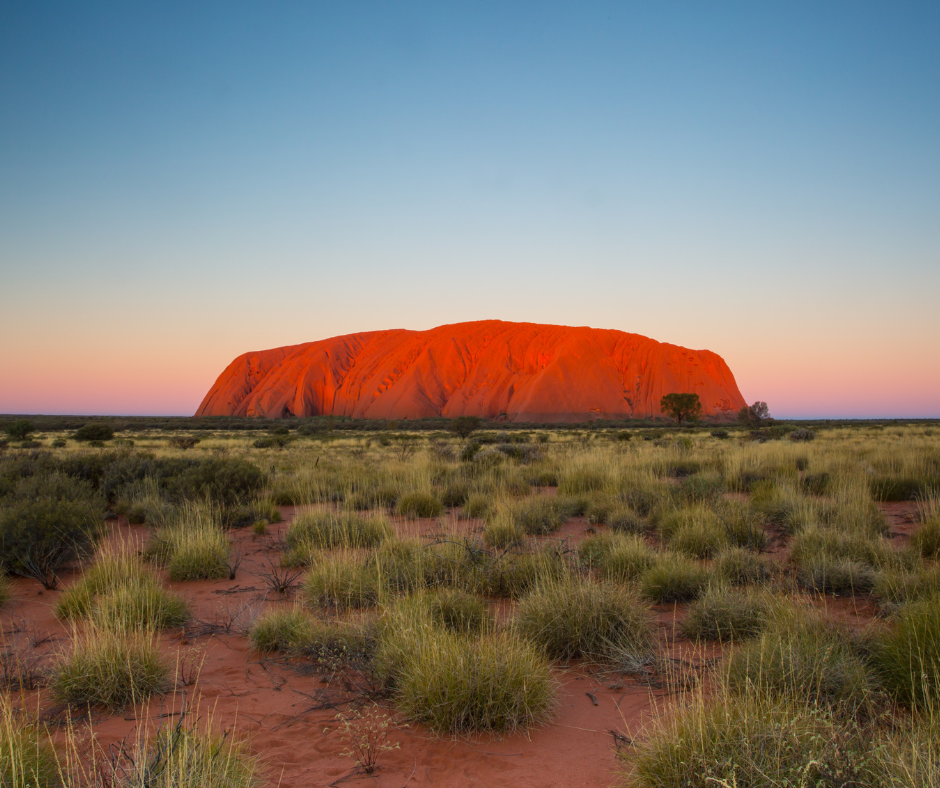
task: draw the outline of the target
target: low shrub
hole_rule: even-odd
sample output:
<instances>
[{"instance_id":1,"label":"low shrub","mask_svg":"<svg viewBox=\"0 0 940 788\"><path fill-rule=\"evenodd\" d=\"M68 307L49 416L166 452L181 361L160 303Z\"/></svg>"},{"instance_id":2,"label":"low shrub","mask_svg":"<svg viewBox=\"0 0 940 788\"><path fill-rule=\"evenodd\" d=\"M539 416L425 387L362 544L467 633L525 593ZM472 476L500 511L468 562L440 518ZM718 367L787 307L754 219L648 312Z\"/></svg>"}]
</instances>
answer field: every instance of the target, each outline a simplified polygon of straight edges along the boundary
<instances>
[{"instance_id":1,"label":"low shrub","mask_svg":"<svg viewBox=\"0 0 940 788\"><path fill-rule=\"evenodd\" d=\"M831 486L831 475L827 472L806 474L801 477L800 484L801 489L805 494L815 496L823 496L829 493Z\"/></svg>"},{"instance_id":2,"label":"low shrub","mask_svg":"<svg viewBox=\"0 0 940 788\"><path fill-rule=\"evenodd\" d=\"M816 434L814 430L805 428L799 428L787 434L787 438L791 441L796 442L807 442L815 440Z\"/></svg>"},{"instance_id":3,"label":"low shrub","mask_svg":"<svg viewBox=\"0 0 940 788\"><path fill-rule=\"evenodd\" d=\"M200 439L192 436L172 436L166 440L169 447L185 450L194 448L196 444L200 442Z\"/></svg>"},{"instance_id":4,"label":"low shrub","mask_svg":"<svg viewBox=\"0 0 940 788\"><path fill-rule=\"evenodd\" d=\"M636 668L650 659L652 644L652 626L649 611L629 592L620 586L569 579L564 581L540 583L519 602L515 627L520 634L541 647L552 659L569 659L573 657L584 657Z\"/></svg>"},{"instance_id":5,"label":"low shrub","mask_svg":"<svg viewBox=\"0 0 940 788\"><path fill-rule=\"evenodd\" d=\"M741 591L719 586L710 587L699 599L690 603L686 617L680 625L680 632L686 637L696 640L727 641L748 639L761 633L767 622L769 609L767 602L761 597Z\"/></svg>"},{"instance_id":6,"label":"low shrub","mask_svg":"<svg viewBox=\"0 0 940 788\"><path fill-rule=\"evenodd\" d=\"M23 479L16 485L12 495L0 507L0 566L5 572L36 578L47 588L55 588L58 582L58 573L65 566L89 553L98 540L102 528L103 503L88 483L58 474Z\"/></svg>"},{"instance_id":7,"label":"low shrub","mask_svg":"<svg viewBox=\"0 0 940 788\"><path fill-rule=\"evenodd\" d=\"M425 492L412 492L404 495L399 499L396 508L396 513L409 519L431 518L440 516L444 511L444 504L433 494Z\"/></svg>"},{"instance_id":8,"label":"low shrub","mask_svg":"<svg viewBox=\"0 0 940 788\"><path fill-rule=\"evenodd\" d=\"M81 442L94 441L110 441L114 436L114 430L109 425L100 423L89 423L78 429L72 436L73 440Z\"/></svg>"},{"instance_id":9,"label":"low shrub","mask_svg":"<svg viewBox=\"0 0 940 788\"><path fill-rule=\"evenodd\" d=\"M217 457L188 463L177 472L167 478L166 485L170 493L181 499L198 500L208 497L219 506L227 507L246 502L258 496L262 491L266 482L266 475L252 463L244 459Z\"/></svg>"},{"instance_id":10,"label":"low shrub","mask_svg":"<svg viewBox=\"0 0 940 788\"><path fill-rule=\"evenodd\" d=\"M152 695L165 693L171 688L169 667L151 636L143 633L131 634L113 631L92 626L75 635L71 652L66 655L53 670L52 686L57 699L74 707L102 706L109 709L122 708L145 700Z\"/></svg>"}]
</instances>

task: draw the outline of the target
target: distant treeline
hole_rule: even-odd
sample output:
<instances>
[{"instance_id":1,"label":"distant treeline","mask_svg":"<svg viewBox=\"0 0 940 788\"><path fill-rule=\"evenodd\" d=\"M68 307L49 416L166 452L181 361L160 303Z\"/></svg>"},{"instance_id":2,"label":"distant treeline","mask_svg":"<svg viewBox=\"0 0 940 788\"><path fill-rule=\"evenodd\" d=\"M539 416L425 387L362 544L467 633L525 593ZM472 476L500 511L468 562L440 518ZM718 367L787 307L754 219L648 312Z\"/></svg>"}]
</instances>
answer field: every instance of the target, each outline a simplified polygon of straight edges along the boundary
<instances>
[{"instance_id":1,"label":"distant treeline","mask_svg":"<svg viewBox=\"0 0 940 788\"><path fill-rule=\"evenodd\" d=\"M304 434L341 431L383 432L394 431L447 431L452 420L444 418L432 418L412 420L357 419L335 416L322 416L274 420L270 419L224 416L198 417L16 415L2 414L0 418L0 433L8 424L27 418L38 432L72 432L87 424L102 423L109 425L117 432L174 431L194 432L205 431L249 431L268 432L277 428L284 428ZM501 420L481 420L479 427L484 430L517 431L545 430L564 431L591 429L615 430L634 429L675 429L674 421L661 419L605 420L566 423L513 422ZM940 425L940 419L825 419L821 420L775 420L770 423L800 427L827 428L853 426L875 427ZM692 425L683 426L683 431L710 430L718 426L733 429L739 424L704 420Z\"/></svg>"}]
</instances>

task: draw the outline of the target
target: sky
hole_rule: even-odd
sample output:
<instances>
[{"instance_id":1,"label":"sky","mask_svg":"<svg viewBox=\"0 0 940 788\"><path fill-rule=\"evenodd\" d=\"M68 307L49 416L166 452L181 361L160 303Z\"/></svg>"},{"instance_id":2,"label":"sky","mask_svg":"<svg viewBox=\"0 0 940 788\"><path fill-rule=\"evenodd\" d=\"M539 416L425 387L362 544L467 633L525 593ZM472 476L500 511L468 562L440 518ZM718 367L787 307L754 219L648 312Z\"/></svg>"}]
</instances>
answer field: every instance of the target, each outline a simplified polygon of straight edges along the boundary
<instances>
[{"instance_id":1,"label":"sky","mask_svg":"<svg viewBox=\"0 0 940 788\"><path fill-rule=\"evenodd\" d=\"M5 0L0 5L0 413L192 414L224 366L244 352L379 328L423 329L467 320L498 319L618 329L722 355L747 401L765 400L776 417L940 417L940 4L851 2L633 2L65 3Z\"/></svg>"}]
</instances>

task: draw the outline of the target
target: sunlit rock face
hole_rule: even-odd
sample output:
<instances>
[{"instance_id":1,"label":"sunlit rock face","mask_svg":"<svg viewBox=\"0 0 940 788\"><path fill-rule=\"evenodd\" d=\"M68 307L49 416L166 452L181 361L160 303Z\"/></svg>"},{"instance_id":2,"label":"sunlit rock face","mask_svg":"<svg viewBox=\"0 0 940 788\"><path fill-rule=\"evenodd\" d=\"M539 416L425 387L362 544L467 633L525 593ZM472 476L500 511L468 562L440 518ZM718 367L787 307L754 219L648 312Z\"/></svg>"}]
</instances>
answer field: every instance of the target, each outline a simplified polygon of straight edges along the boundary
<instances>
[{"instance_id":1,"label":"sunlit rock face","mask_svg":"<svg viewBox=\"0 0 940 788\"><path fill-rule=\"evenodd\" d=\"M492 321L481 321L441 326L424 332L399 329L352 334L298 345L245 353L230 363L206 395L196 416L226 415L276 417L331 415L373 419L413 419L470 415L520 422L568 422L602 418L614 419L659 417L661 396L673 392L698 392L706 416L730 416L745 405L730 368L719 355L707 350L692 350L615 330Z\"/></svg>"}]
</instances>

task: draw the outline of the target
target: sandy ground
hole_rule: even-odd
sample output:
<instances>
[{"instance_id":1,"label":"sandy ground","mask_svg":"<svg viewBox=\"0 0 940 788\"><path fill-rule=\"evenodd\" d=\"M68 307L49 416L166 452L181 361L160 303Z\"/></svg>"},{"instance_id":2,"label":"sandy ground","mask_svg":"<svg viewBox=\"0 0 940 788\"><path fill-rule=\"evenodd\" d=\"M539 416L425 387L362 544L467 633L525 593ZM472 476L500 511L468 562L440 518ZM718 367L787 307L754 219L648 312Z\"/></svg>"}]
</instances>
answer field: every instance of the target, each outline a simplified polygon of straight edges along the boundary
<instances>
[{"instance_id":1,"label":"sandy ground","mask_svg":"<svg viewBox=\"0 0 940 788\"><path fill-rule=\"evenodd\" d=\"M289 604L267 591L259 572L295 513L291 507L283 507L284 522L271 527L268 536L255 536L247 529L233 532L234 543L243 560L234 580L166 584L189 600L194 618L184 629L167 632L160 638L165 653L177 664L181 685L198 672L198 682L136 710L91 716L95 734L105 746L133 736L138 724L172 724L182 703L192 704L198 694L202 716L213 718L220 729L235 728L261 760L271 784L291 788L314 786L450 787L493 786L607 786L615 784L623 764L617 750L629 756L629 742L652 717L683 697L679 688L668 690L656 682L603 673L580 664L559 665L553 670L559 686L557 711L551 724L521 734L467 738L436 737L418 725L395 727L389 737L401 747L384 755L374 776L361 775L342 753L346 744L335 729L335 715L356 692L355 677L311 675L303 662L264 657L252 652L245 631L256 614L273 605ZM69 646L70 632L51 612L60 591L43 591L35 580L15 579L12 601L1 611L0 628L6 647L48 665ZM695 646L673 636L675 625L682 618L684 606L654 606L663 649L680 666L721 656L720 648ZM862 622L877 614L870 601L828 599L826 603L839 619ZM885 504L896 545L909 538L914 507L910 504ZM39 709L46 719L61 721L65 715L45 690L25 693L28 706ZM441 529L436 521L396 522L402 534L433 534ZM587 523L576 517L555 536L576 543L587 533ZM113 537L143 542L148 529L118 522ZM481 527L478 521L451 520L454 531L472 531ZM66 574L59 586L66 589L75 579Z\"/></svg>"}]
</instances>

